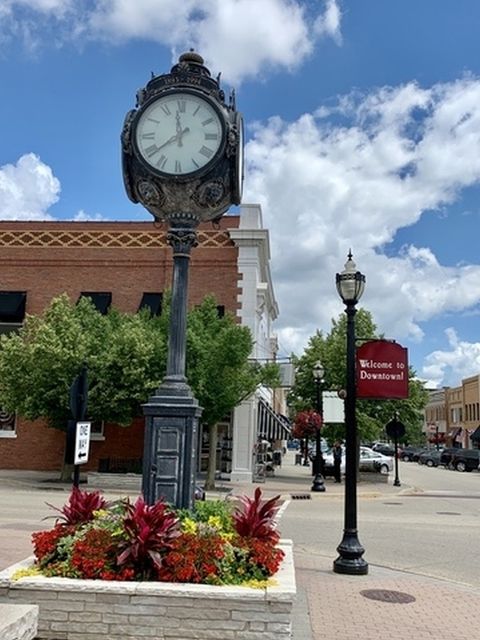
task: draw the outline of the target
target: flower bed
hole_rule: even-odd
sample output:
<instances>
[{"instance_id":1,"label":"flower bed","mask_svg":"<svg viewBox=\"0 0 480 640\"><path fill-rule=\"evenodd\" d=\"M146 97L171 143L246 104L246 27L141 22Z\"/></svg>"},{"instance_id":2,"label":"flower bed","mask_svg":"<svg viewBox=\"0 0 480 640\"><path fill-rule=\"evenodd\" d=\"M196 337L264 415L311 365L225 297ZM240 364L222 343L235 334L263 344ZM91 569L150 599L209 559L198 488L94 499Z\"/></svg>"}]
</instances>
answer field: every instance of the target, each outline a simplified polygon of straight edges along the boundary
<instances>
[{"instance_id":1,"label":"flower bed","mask_svg":"<svg viewBox=\"0 0 480 640\"><path fill-rule=\"evenodd\" d=\"M278 499L262 501L260 488L256 490L254 499L243 497L235 513L226 502L198 502L194 511L176 511L161 501L150 507L140 498L133 504L126 500L108 504L98 492L88 493L75 489L51 530L33 533L35 559L0 573L0 600L40 605L39 638L58 640L136 639L150 637L160 640L175 638L264 640L274 637L287 640L291 635L290 614L295 590L291 545L280 545L274 521Z\"/></svg>"},{"instance_id":2,"label":"flower bed","mask_svg":"<svg viewBox=\"0 0 480 640\"><path fill-rule=\"evenodd\" d=\"M31 567L33 558L0 572L0 601L39 605L38 640L144 640L151 638L158 640L284 640L291 640L291 611L296 594L291 542L283 541L279 544L285 555L279 570L271 583L261 589L231 585L222 586L157 582L127 582L96 580L86 580L30 576L12 581L12 576L18 569Z\"/></svg>"}]
</instances>

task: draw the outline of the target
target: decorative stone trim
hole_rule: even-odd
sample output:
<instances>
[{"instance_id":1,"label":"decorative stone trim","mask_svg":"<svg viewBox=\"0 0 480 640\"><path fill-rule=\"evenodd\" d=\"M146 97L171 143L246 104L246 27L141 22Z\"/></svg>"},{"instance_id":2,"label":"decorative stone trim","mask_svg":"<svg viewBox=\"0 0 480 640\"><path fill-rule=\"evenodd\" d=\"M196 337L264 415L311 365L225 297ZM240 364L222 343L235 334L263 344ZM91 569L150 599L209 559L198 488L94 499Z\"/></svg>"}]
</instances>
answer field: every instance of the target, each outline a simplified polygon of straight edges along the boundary
<instances>
[{"instance_id":1,"label":"decorative stone trim","mask_svg":"<svg viewBox=\"0 0 480 640\"><path fill-rule=\"evenodd\" d=\"M155 582L123 582L36 577L26 577L14 582L10 578L17 569L32 566L32 557L0 572L0 602L34 604L40 606L37 640L182 640L186 638L198 640L291 640L292 634L291 622L292 608L296 593L292 544L290 540L281 540L280 547L285 551L285 559L274 578L275 584L264 589L234 586L218 586Z\"/></svg>"},{"instance_id":2,"label":"decorative stone trim","mask_svg":"<svg viewBox=\"0 0 480 640\"><path fill-rule=\"evenodd\" d=\"M50 230L38 231L6 230L0 232L0 247L17 248L116 248L127 249L168 248L166 232L126 231L106 231ZM220 230L199 230L198 239L200 245L205 248L234 247L233 243L228 232Z\"/></svg>"}]
</instances>

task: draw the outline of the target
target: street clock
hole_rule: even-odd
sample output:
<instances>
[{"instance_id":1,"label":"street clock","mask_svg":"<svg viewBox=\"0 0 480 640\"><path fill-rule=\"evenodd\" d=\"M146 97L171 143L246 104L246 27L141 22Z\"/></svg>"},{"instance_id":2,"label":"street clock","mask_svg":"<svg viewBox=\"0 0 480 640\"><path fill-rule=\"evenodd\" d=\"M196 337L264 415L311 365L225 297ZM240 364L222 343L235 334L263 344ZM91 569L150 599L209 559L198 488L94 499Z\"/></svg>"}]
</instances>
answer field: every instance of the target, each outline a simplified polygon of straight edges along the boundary
<instances>
[{"instance_id":1,"label":"street clock","mask_svg":"<svg viewBox=\"0 0 480 640\"><path fill-rule=\"evenodd\" d=\"M189 216L197 222L219 218L233 204L240 204L243 178L243 128L242 115L236 110L233 92L227 105L218 80L212 79L209 70L204 66L202 57L191 51L180 56L178 63L173 66L170 73L153 77L147 85L137 93L137 108L127 113L121 137L124 184L129 198L134 202L141 202L157 220L170 220L179 216Z\"/></svg>"}]
</instances>

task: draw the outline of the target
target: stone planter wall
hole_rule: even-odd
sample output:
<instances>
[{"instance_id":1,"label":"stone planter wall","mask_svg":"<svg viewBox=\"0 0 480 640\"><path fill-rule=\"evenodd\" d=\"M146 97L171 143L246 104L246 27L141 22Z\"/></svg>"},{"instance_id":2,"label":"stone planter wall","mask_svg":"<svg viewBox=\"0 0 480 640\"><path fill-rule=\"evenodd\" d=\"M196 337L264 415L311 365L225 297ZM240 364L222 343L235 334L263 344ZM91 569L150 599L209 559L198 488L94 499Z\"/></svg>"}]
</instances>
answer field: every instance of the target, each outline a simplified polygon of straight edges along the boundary
<instances>
[{"instance_id":1,"label":"stone planter wall","mask_svg":"<svg viewBox=\"0 0 480 640\"><path fill-rule=\"evenodd\" d=\"M276 584L265 589L254 589L245 587L197 585L172 583L115 582L95 580L78 580L63 578L26 577L12 582L10 577L16 569L31 565L32 558L0 572L0 602L39 605L38 640L183 640L290 640L292 607L296 592L291 541L282 541L281 545L286 557L274 579Z\"/></svg>"}]
</instances>

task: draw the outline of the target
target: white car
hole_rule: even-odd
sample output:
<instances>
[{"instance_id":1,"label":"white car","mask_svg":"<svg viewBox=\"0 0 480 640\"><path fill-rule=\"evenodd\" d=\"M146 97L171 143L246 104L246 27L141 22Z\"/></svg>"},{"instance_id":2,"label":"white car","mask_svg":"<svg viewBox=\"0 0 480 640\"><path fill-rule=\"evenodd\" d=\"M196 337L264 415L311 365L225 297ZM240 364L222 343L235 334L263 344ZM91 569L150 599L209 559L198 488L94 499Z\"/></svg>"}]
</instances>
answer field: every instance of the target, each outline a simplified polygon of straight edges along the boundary
<instances>
[{"instance_id":1,"label":"white car","mask_svg":"<svg viewBox=\"0 0 480 640\"><path fill-rule=\"evenodd\" d=\"M384 455L367 447L361 446L360 448L359 471L379 471L382 473L390 473L393 469L393 457Z\"/></svg>"},{"instance_id":2,"label":"white car","mask_svg":"<svg viewBox=\"0 0 480 640\"><path fill-rule=\"evenodd\" d=\"M383 455L367 447L361 446L360 448L359 465L359 471L379 471L382 473L390 473L393 469L393 457ZM333 470L333 454L331 450L323 456L327 475L329 474L329 471ZM345 474L345 449L343 446L342 449L341 473Z\"/></svg>"}]
</instances>

